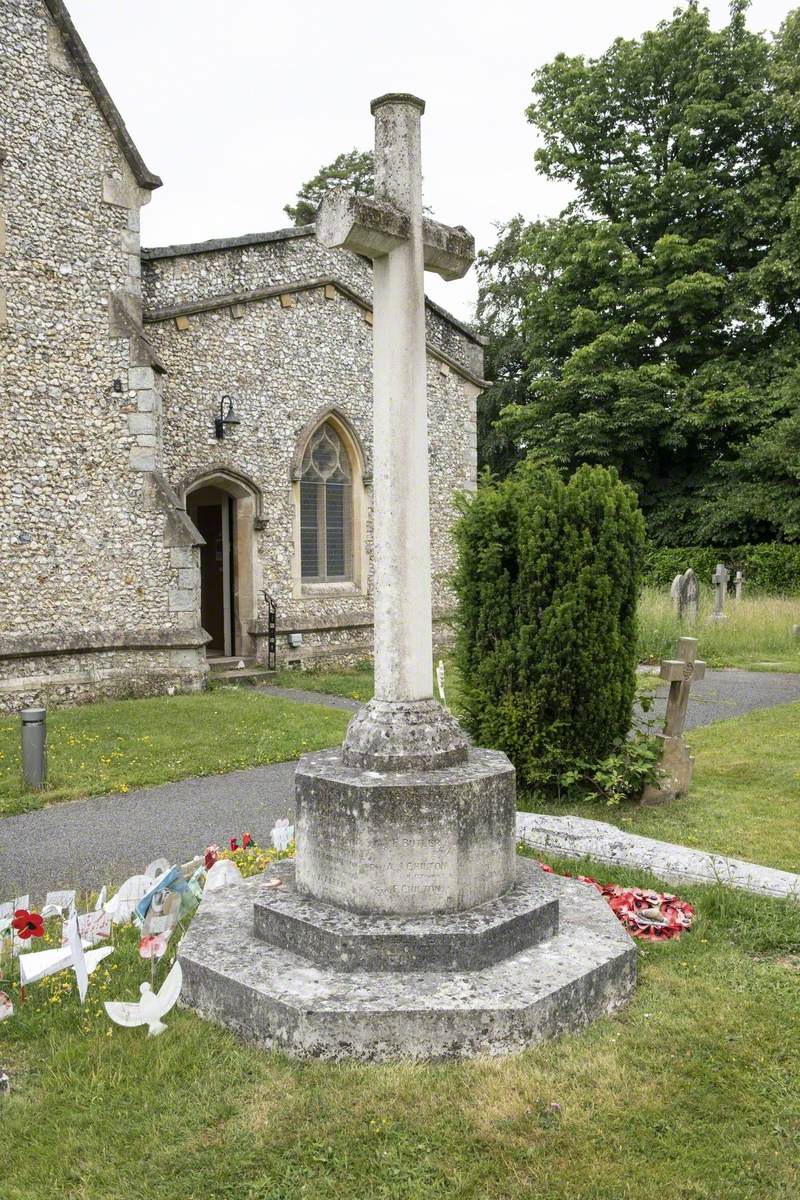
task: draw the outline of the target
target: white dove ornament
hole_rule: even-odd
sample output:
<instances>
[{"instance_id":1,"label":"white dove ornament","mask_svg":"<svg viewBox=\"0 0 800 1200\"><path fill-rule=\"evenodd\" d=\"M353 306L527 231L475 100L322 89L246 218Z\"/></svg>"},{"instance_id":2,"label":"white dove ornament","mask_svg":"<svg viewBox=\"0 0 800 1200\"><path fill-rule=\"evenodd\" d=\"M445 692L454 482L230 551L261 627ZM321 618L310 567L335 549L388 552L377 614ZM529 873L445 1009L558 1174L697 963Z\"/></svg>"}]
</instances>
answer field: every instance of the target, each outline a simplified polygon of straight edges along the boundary
<instances>
[{"instance_id":1,"label":"white dove ornament","mask_svg":"<svg viewBox=\"0 0 800 1200\"><path fill-rule=\"evenodd\" d=\"M153 992L149 982L145 982L140 985L141 1000L135 1003L121 1002L105 1002L105 1008L111 1020L120 1025L130 1027L148 1025L148 1036L155 1036L167 1029L161 1018L167 1014L177 1001L182 985L182 972L180 963L176 960L157 993Z\"/></svg>"}]
</instances>

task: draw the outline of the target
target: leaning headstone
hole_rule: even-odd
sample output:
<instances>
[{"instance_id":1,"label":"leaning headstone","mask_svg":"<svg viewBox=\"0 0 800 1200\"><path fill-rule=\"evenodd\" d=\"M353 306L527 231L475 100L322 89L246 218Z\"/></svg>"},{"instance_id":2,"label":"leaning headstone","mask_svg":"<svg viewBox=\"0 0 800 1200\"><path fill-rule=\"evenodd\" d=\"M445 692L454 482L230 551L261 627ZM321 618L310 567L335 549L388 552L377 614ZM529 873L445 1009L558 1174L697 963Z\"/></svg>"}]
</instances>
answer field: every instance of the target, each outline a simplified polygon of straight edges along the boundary
<instances>
[{"instance_id":1,"label":"leaning headstone","mask_svg":"<svg viewBox=\"0 0 800 1200\"><path fill-rule=\"evenodd\" d=\"M670 592L675 608L675 614L678 620L691 622L696 619L699 605L699 584L692 568L688 568L684 573L676 576L672 583Z\"/></svg>"},{"instance_id":2,"label":"leaning headstone","mask_svg":"<svg viewBox=\"0 0 800 1200\"><path fill-rule=\"evenodd\" d=\"M373 260L373 405L375 697L352 718L342 747L303 755L296 769L296 859L274 862L263 875L205 899L180 945L185 1002L264 1046L326 1058L435 1058L513 1052L620 1007L635 983L635 946L593 889L545 875L532 860L516 857L514 768L503 753L473 746L453 716L433 698L425 270L460 279L474 260L474 240L463 227L447 227L422 215L420 135L423 101L407 94L388 94L372 102L375 125L375 196L329 192L317 213L316 236L326 248L348 250Z\"/></svg>"},{"instance_id":3,"label":"leaning headstone","mask_svg":"<svg viewBox=\"0 0 800 1200\"><path fill-rule=\"evenodd\" d=\"M691 566L684 574L684 614L685 618L688 623L694 623L697 619L699 608L699 581Z\"/></svg>"},{"instance_id":4,"label":"leaning headstone","mask_svg":"<svg viewBox=\"0 0 800 1200\"><path fill-rule=\"evenodd\" d=\"M742 592L745 579L740 568L736 573L734 583L735 581L735 598L738 603L742 598Z\"/></svg>"},{"instance_id":5,"label":"leaning headstone","mask_svg":"<svg viewBox=\"0 0 800 1200\"><path fill-rule=\"evenodd\" d=\"M646 787L641 799L642 804L651 805L660 803L688 793L691 780L694 761L688 750L683 734L691 686L693 682L701 680L705 673L705 662L696 660L697 638L682 637L678 639L676 660L662 660L660 675L661 679L670 683L664 729L662 734L657 735L663 743L659 766L663 774L660 783Z\"/></svg>"},{"instance_id":6,"label":"leaning headstone","mask_svg":"<svg viewBox=\"0 0 800 1200\"><path fill-rule=\"evenodd\" d=\"M714 589L714 604L713 619L726 619L724 608L729 576L728 570L723 564L718 563L712 578L712 582Z\"/></svg>"}]
</instances>

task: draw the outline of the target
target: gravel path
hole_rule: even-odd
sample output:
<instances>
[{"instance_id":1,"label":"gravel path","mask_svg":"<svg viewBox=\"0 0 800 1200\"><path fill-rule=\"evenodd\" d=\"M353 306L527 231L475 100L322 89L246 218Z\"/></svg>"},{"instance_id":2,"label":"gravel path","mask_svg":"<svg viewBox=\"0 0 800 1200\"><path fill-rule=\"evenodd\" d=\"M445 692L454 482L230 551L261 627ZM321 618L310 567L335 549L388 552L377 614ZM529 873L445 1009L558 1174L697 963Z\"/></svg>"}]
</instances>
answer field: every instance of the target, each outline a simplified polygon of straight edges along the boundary
<instances>
[{"instance_id":1,"label":"gravel path","mask_svg":"<svg viewBox=\"0 0 800 1200\"><path fill-rule=\"evenodd\" d=\"M686 724L688 729L742 715L751 711L800 700L800 674L756 672L731 669L727 670L707 670L704 680L692 686ZM663 718L666 708L667 684L657 687L655 705L650 715Z\"/></svg>"},{"instance_id":2,"label":"gravel path","mask_svg":"<svg viewBox=\"0 0 800 1200\"><path fill-rule=\"evenodd\" d=\"M39 811L0 819L0 901L28 891L34 904L42 902L44 890L70 886L98 887L104 882L117 882L161 855L181 862L212 842L222 843L246 830L264 844L276 819L292 814L294 762L289 762L57 805ZM705 680L693 688L687 723L691 728L763 708L800 699L800 675L730 671L708 671ZM359 707L355 701L319 693L277 688L269 690L284 697L353 710ZM666 687L660 687L655 713L664 715Z\"/></svg>"}]
</instances>

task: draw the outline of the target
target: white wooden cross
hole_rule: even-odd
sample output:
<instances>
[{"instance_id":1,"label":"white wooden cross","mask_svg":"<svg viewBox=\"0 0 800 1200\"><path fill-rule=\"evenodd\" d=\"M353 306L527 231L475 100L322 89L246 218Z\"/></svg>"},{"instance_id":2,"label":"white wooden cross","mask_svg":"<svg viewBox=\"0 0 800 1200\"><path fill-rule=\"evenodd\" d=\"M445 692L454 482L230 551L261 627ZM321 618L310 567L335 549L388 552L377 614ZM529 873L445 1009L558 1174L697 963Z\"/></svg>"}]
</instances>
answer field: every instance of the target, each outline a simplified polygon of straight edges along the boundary
<instances>
[{"instance_id":1,"label":"white wooden cross","mask_svg":"<svg viewBox=\"0 0 800 1200\"><path fill-rule=\"evenodd\" d=\"M662 660L660 672L661 679L670 683L664 730L665 737L680 737L683 732L692 682L704 679L706 663L696 659L697 647L697 639L683 636L677 640L677 658L673 660Z\"/></svg>"},{"instance_id":2,"label":"white wooden cross","mask_svg":"<svg viewBox=\"0 0 800 1200\"><path fill-rule=\"evenodd\" d=\"M474 238L462 227L446 226L423 216L420 121L425 102L409 94L393 93L379 97L370 104L375 120L375 196L363 197L336 190L324 199L316 217L316 237L327 248L343 247L373 260L374 269L373 369L374 381L374 554L375 698L379 701L423 700L433 697L431 606L431 583L424 270L434 271L447 280L462 278L474 260Z\"/></svg>"}]
</instances>

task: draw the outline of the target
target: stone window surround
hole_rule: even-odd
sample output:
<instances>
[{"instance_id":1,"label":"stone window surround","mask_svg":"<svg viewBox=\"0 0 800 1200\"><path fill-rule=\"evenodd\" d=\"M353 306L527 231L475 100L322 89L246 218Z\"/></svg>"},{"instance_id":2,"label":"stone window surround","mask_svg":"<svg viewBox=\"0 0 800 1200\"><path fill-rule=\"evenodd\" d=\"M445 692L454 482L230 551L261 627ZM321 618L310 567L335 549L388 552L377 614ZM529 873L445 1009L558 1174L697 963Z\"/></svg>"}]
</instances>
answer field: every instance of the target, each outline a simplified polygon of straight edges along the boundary
<instances>
[{"instance_id":1,"label":"stone window surround","mask_svg":"<svg viewBox=\"0 0 800 1200\"><path fill-rule=\"evenodd\" d=\"M292 593L294 599L315 598L337 598L367 594L369 573L367 550L367 514L370 502L368 490L371 484L371 476L361 442L356 430L343 412L333 405L323 405L305 425L297 441L291 465L291 480L294 516L293 522ZM351 579L343 582L305 582L301 576L300 487L303 457L309 442L316 431L325 423L329 423L340 438L347 454L352 473L351 500L351 526L352 534Z\"/></svg>"}]
</instances>

